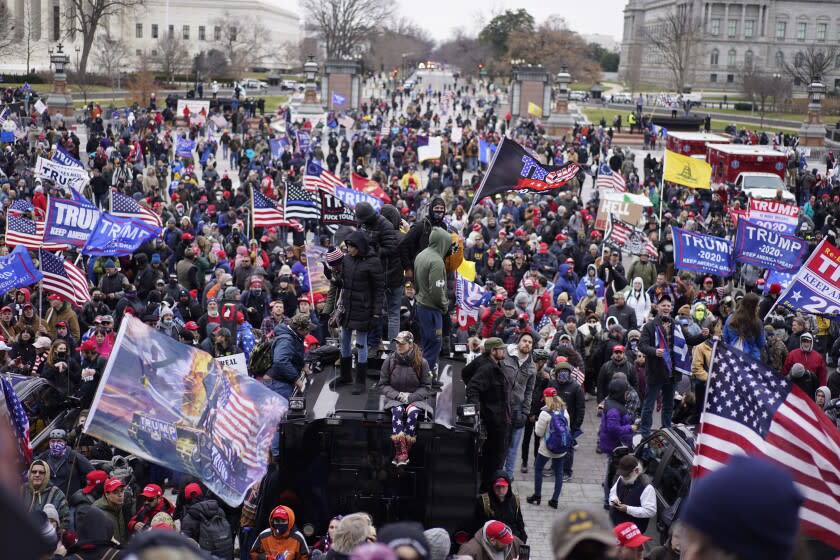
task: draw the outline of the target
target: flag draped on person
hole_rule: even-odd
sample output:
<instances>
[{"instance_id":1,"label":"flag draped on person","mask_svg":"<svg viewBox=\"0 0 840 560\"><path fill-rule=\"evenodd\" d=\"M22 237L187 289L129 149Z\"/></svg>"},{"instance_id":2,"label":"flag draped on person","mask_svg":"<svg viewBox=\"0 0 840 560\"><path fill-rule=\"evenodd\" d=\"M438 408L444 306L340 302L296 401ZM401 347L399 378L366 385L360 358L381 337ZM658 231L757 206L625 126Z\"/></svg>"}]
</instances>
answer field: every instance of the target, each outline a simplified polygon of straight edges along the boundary
<instances>
[{"instance_id":1,"label":"flag draped on person","mask_svg":"<svg viewBox=\"0 0 840 560\"><path fill-rule=\"evenodd\" d=\"M799 388L764 365L731 346L718 342L714 348L710 366L705 408L701 415L692 475L700 477L723 466L731 456L741 454L764 456L789 471L806 500L800 509L800 519L805 533L836 548L840 547L840 432L813 400Z\"/></svg>"},{"instance_id":2,"label":"flag draped on person","mask_svg":"<svg viewBox=\"0 0 840 560\"><path fill-rule=\"evenodd\" d=\"M32 451L30 443L30 429L28 417L14 388L8 376L0 376L2 384L6 409L8 414L7 418L16 440L18 453L21 460L21 465L28 465L32 458Z\"/></svg>"},{"instance_id":3,"label":"flag draped on person","mask_svg":"<svg viewBox=\"0 0 840 560\"><path fill-rule=\"evenodd\" d=\"M501 141L478 189L473 199L473 205L483 198L513 190L528 191L541 193L557 189L565 185L570 181L575 178L580 168L578 164L573 162L560 166L549 166L541 164L524 148L512 140L505 137Z\"/></svg>"},{"instance_id":4,"label":"flag draped on person","mask_svg":"<svg viewBox=\"0 0 840 560\"><path fill-rule=\"evenodd\" d=\"M80 307L91 300L86 276L83 270L66 260L56 256L48 251L40 250L39 255L43 277L42 288L61 295L76 306Z\"/></svg>"},{"instance_id":5,"label":"flag draped on person","mask_svg":"<svg viewBox=\"0 0 840 560\"><path fill-rule=\"evenodd\" d=\"M310 159L306 164L303 180L303 185L304 189L310 192L317 192L322 191L331 195L335 195L337 187L343 187L345 186L341 179L329 171L324 169L320 164Z\"/></svg>"},{"instance_id":6,"label":"flag draped on person","mask_svg":"<svg viewBox=\"0 0 840 560\"><path fill-rule=\"evenodd\" d=\"M253 227L290 227L298 231L303 231L301 224L294 220L285 220L284 213L282 207L278 208L275 202L264 195L256 189L252 189L252 211Z\"/></svg>"},{"instance_id":7,"label":"flag draped on person","mask_svg":"<svg viewBox=\"0 0 840 560\"><path fill-rule=\"evenodd\" d=\"M310 219L319 219L321 215L319 200L309 193L296 183L287 183L284 201L284 215L286 219L297 219L301 220Z\"/></svg>"},{"instance_id":8,"label":"flag draped on person","mask_svg":"<svg viewBox=\"0 0 840 560\"><path fill-rule=\"evenodd\" d=\"M7 217L5 242L10 246L22 245L28 249L35 250L42 248L49 250L62 250L66 248L67 244L44 243L44 233L45 229L44 222L32 220L21 216L15 216L10 213Z\"/></svg>"},{"instance_id":9,"label":"flag draped on person","mask_svg":"<svg viewBox=\"0 0 840 560\"><path fill-rule=\"evenodd\" d=\"M127 218L138 218L151 226L161 228L162 226L162 221L160 216L156 214L151 210L141 205L131 197L115 192L111 192L111 214L118 217Z\"/></svg>"},{"instance_id":10,"label":"flag draped on person","mask_svg":"<svg viewBox=\"0 0 840 560\"><path fill-rule=\"evenodd\" d=\"M619 192L627 192L626 182L622 174L611 169L607 163L602 163L598 171L598 175L595 182L596 189L604 189L613 190Z\"/></svg>"}]
</instances>

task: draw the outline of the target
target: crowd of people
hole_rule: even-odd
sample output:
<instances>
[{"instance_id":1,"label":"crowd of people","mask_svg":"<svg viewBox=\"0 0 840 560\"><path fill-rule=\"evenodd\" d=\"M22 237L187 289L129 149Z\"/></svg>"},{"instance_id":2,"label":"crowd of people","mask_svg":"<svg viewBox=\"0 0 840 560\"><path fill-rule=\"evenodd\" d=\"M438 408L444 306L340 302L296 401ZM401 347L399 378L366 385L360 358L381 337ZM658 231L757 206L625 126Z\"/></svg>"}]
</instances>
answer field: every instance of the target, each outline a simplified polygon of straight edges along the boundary
<instances>
[{"instance_id":1,"label":"crowd of people","mask_svg":"<svg viewBox=\"0 0 840 560\"><path fill-rule=\"evenodd\" d=\"M42 220L47 197L69 196L60 186L35 175L34 163L60 146L90 169L89 197L103 207L111 192L125 194L161 218L164 233L128 257L80 257L89 281L90 301L78 307L59 294L33 286L5 293L0 311L0 372L45 378L89 408L121 323L128 313L185 344L195 345L217 357L252 353L270 341L270 363L260 377L268 388L287 398L306 387L307 352L337 338L339 355L333 387L350 386L353 394L379 391L390 417L395 466L410 465L419 417L433 413L429 400L441 386L439 357L466 343L468 355L461 377L467 401L479 407L482 430L481 472L471 540L459 546L462 558L516 558L528 539L519 501L511 485L517 473L534 469L534 488L526 503L541 506L544 475L554 478L548 507L557 509L564 482L573 479L576 452L607 453L654 429L654 410L661 411L658 426L696 423L703 406L712 345L717 338L737 346L805 390L836 421L840 421L840 376L827 366L836 364L840 348L837 323L773 306L783 286L765 280L767 271L743 264L731 278L675 270L671 225L725 237L734 236L733 213L746 205L745 194L730 186L710 192L661 183L662 160L652 151L639 163L634 152L614 145L606 123L578 125L561 139L549 138L538 121L499 113L503 95L496 87L462 81L436 90L421 83L411 92L381 86L382 96L363 99L351 131L332 113L320 124L294 118L290 108L259 116L233 99L216 105L208 119L185 122L171 108L134 108L107 115L94 106L88 114L86 143L60 122L43 126L20 115L18 139L0 146L0 230L14 211ZM155 547L181 547L193 554L232 558L235 538L244 559L360 558L444 559L453 549L446 531L402 523L377 528L364 512L335 517L313 547L298 529L294 511L257 483L238 509L218 501L200 481L180 476L175 504L163 495L174 474L158 467L135 473L138 496L125 491L127 481L94 467L90 460L109 460L117 451L77 430L50 432L49 448L28 465L22 503L51 526L57 555L109 559ZM557 518L552 538L556 558L597 558L618 546L621 558L639 558L647 522L657 514L654 493L633 457L625 457L604 480L604 502L612 524L593 511L568 512ZM348 185L353 172L381 185L381 210L364 201L354 207L355 224L330 227L316 219L254 228L249 215L254 192L279 202L288 186L301 183L309 161L316 161ZM549 165L577 162L582 170L567 187L543 193L512 192L473 201L486 168L478 146L497 143L505 135L538 155ZM646 211L640 224L657 251L634 256L604 243L604 231L594 228L600 194L590 186L603 163L624 176L629 192L647 195L663 212ZM794 151L790 186L803 210L798 232L813 248L823 237L836 241L840 183L800 164ZM699 559L715 547L751 559L704 511L686 510L686 535L672 534L659 558L690 551ZM465 260L475 264L475 283L484 290L476 320L464 322L458 314L455 272ZM328 292L311 289L306 247L322 247ZM578 448L588 400L601 418L596 450ZM671 360L677 327L692 350L690 376L678 374ZM442 136L441 158L418 161L418 140L429 134ZM367 381L373 350L387 349L377 384ZM193 158L173 156L178 133L196 141ZM227 303L236 306L236 329L223 327L219 309ZM290 147L275 157L270 140L286 134ZM301 149L295 131L311 132L310 154ZM737 130L738 141L749 142L755 134ZM31 425L48 420L32 409ZM219 127L210 117L223 117L228 127ZM272 455L279 455L279 435L272 444Z\"/></svg>"}]
</instances>

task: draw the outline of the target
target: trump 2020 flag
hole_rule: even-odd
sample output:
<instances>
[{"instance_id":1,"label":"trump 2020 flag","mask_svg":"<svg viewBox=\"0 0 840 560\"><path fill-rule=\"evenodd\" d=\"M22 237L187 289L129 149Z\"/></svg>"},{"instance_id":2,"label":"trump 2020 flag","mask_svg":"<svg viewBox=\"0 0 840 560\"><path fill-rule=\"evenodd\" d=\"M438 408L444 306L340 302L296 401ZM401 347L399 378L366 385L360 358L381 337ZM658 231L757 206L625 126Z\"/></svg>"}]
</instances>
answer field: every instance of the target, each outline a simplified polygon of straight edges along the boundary
<instances>
[{"instance_id":1,"label":"trump 2020 flag","mask_svg":"<svg viewBox=\"0 0 840 560\"><path fill-rule=\"evenodd\" d=\"M840 317L840 269L840 250L824 239L814 250L784 291L780 295L773 308L768 311L768 316L776 305L781 305L794 312L799 311L831 318Z\"/></svg>"},{"instance_id":2,"label":"trump 2020 flag","mask_svg":"<svg viewBox=\"0 0 840 560\"><path fill-rule=\"evenodd\" d=\"M288 410L288 401L258 382L227 367L223 367L206 352L181 343L132 317L125 316L99 385L84 428L85 433L149 461L197 477L214 493L231 506L240 504L250 486L265 475L269 445L278 423Z\"/></svg>"},{"instance_id":3,"label":"trump 2020 flag","mask_svg":"<svg viewBox=\"0 0 840 560\"><path fill-rule=\"evenodd\" d=\"M121 256L133 254L142 244L160 235L162 231L161 227L152 226L138 218L121 218L102 212L90 236L81 250L81 254L99 256Z\"/></svg>"},{"instance_id":4,"label":"trump 2020 flag","mask_svg":"<svg viewBox=\"0 0 840 560\"><path fill-rule=\"evenodd\" d=\"M176 156L182 158L191 158L196 145L195 141L188 138L178 136L176 140L175 148Z\"/></svg>"},{"instance_id":5,"label":"trump 2020 flag","mask_svg":"<svg viewBox=\"0 0 840 560\"><path fill-rule=\"evenodd\" d=\"M4 295L12 289L22 287L30 286L40 281L43 277L41 273L32 261L26 248L22 245L17 245L13 251L6 257L0 257L0 295Z\"/></svg>"},{"instance_id":6,"label":"trump 2020 flag","mask_svg":"<svg viewBox=\"0 0 840 560\"><path fill-rule=\"evenodd\" d=\"M799 388L764 365L731 346L718 342L713 350L705 405L700 420L692 475L700 477L723 466L734 455L757 455L772 461L788 471L805 499L799 511L801 526L805 533L836 548L840 548L840 478L840 432L813 400Z\"/></svg>"}]
</instances>

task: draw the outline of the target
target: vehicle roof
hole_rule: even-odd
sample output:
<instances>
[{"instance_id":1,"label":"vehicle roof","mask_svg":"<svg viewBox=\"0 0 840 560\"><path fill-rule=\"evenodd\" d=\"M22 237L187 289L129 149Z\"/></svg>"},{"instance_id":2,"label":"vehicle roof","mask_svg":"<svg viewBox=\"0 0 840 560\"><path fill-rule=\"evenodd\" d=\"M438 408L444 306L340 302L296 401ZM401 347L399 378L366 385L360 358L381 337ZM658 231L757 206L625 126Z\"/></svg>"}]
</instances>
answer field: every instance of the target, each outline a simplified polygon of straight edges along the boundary
<instances>
[{"instance_id":1,"label":"vehicle roof","mask_svg":"<svg viewBox=\"0 0 840 560\"><path fill-rule=\"evenodd\" d=\"M732 138L720 135L712 133L698 132L690 132L676 131L674 132L668 131L668 137L672 137L681 140L701 140L714 143L730 143Z\"/></svg>"},{"instance_id":2,"label":"vehicle roof","mask_svg":"<svg viewBox=\"0 0 840 560\"><path fill-rule=\"evenodd\" d=\"M750 154L781 157L787 157L784 153L774 150L772 147L759 145L731 144L713 144L708 147L719 152L734 154Z\"/></svg>"},{"instance_id":3,"label":"vehicle roof","mask_svg":"<svg viewBox=\"0 0 840 560\"><path fill-rule=\"evenodd\" d=\"M771 200L775 198L778 189L764 188L747 188L742 191L753 198ZM783 189L782 194L783 199L796 201L794 195L788 191L784 190Z\"/></svg>"},{"instance_id":4,"label":"vehicle roof","mask_svg":"<svg viewBox=\"0 0 840 560\"><path fill-rule=\"evenodd\" d=\"M745 172L739 173L739 176L744 176L748 175L753 176L763 176L774 177L781 179L778 174L774 173L766 172L759 172L747 171Z\"/></svg>"}]
</instances>

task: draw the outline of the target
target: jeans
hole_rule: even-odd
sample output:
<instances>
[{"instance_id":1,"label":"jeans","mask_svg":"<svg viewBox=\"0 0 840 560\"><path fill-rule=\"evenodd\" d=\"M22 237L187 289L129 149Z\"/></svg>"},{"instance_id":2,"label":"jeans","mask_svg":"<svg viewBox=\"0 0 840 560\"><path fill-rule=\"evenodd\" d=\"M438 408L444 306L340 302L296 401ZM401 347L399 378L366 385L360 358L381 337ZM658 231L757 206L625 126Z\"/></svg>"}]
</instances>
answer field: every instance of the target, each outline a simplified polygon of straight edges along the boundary
<instances>
[{"instance_id":1,"label":"jeans","mask_svg":"<svg viewBox=\"0 0 840 560\"><path fill-rule=\"evenodd\" d=\"M512 431L511 440L507 451L503 470L507 473L512 481L514 477L515 460L516 460L517 453L520 449L525 427L513 428Z\"/></svg>"},{"instance_id":2,"label":"jeans","mask_svg":"<svg viewBox=\"0 0 840 560\"><path fill-rule=\"evenodd\" d=\"M428 363L430 370L434 373L442 346L442 341L441 337L442 329L442 315L439 310L428 308L418 304L417 303L416 308L417 321L420 326L420 339L423 356Z\"/></svg>"},{"instance_id":3,"label":"jeans","mask_svg":"<svg viewBox=\"0 0 840 560\"><path fill-rule=\"evenodd\" d=\"M554 458L548 458L538 453L535 460L534 485L534 494L541 497L541 491L543 480L543 470L547 463L551 461L555 482L554 490L552 496L552 500L557 501L561 493L563 482L564 457Z\"/></svg>"},{"instance_id":4,"label":"jeans","mask_svg":"<svg viewBox=\"0 0 840 560\"><path fill-rule=\"evenodd\" d=\"M368 357L367 332L361 331L356 331L356 339L355 344L357 351L357 364L367 363ZM352 356L351 342L353 330L341 326L340 331L340 354L342 358L347 358Z\"/></svg>"},{"instance_id":5,"label":"jeans","mask_svg":"<svg viewBox=\"0 0 840 560\"><path fill-rule=\"evenodd\" d=\"M653 412L660 390L662 393L663 401L661 413L661 420L662 428L670 427L674 403L674 383L670 381L666 383L652 383L648 382L645 397L642 404L641 421L639 432L643 437L647 437L651 432L653 417Z\"/></svg>"},{"instance_id":6,"label":"jeans","mask_svg":"<svg viewBox=\"0 0 840 560\"><path fill-rule=\"evenodd\" d=\"M389 343L397 336L400 330L400 310L404 288L402 283L394 288L385 288L385 299L387 319L387 334Z\"/></svg>"}]
</instances>

